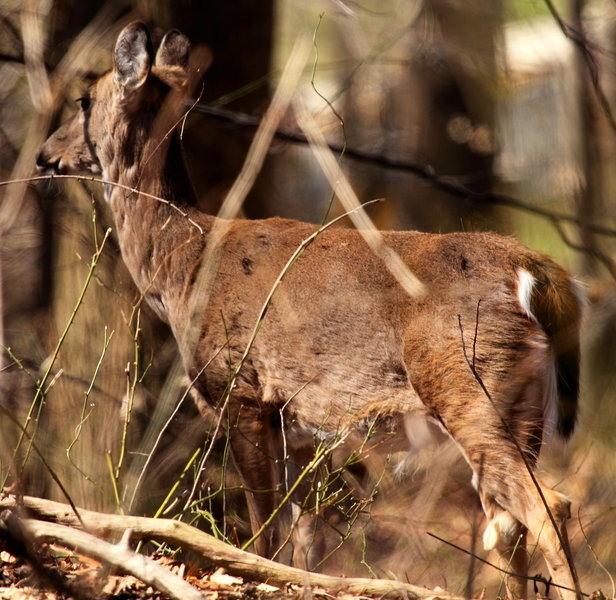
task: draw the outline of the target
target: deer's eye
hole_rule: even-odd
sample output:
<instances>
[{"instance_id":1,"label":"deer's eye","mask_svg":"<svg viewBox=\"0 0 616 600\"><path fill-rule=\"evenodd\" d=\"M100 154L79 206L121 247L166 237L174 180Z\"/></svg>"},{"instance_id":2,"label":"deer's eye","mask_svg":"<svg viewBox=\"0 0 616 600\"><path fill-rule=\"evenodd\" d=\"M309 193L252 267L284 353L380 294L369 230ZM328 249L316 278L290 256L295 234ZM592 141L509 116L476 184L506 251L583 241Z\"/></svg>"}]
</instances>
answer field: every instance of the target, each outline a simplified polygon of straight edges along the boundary
<instances>
[{"instance_id":1,"label":"deer's eye","mask_svg":"<svg viewBox=\"0 0 616 600\"><path fill-rule=\"evenodd\" d=\"M80 104L81 108L84 112L88 110L91 104L91 101L89 97L84 96L77 99L76 102Z\"/></svg>"}]
</instances>

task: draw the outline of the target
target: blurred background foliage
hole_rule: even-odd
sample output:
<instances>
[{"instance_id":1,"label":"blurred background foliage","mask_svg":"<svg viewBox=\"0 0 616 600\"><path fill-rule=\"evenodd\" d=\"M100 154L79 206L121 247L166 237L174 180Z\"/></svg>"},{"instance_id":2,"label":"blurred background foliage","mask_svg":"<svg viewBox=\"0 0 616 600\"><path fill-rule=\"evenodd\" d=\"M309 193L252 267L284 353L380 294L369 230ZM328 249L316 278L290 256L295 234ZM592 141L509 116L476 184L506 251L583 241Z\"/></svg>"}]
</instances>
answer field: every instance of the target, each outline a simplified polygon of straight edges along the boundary
<instances>
[{"instance_id":1,"label":"blurred background foliage","mask_svg":"<svg viewBox=\"0 0 616 600\"><path fill-rule=\"evenodd\" d=\"M254 129L245 125L244 115L258 118L264 111L296 36L306 30L315 42L302 93L331 144L346 148L340 161L361 200L386 198L369 212L379 227L441 232L488 229L508 233L557 258L586 284L590 301L584 326L584 388L580 429L572 444L547 454L543 476L574 499L573 542L584 589L611 588L608 573L616 571L616 469L615 400L616 302L615 275L616 188L614 107L616 96L616 6L607 0L356 0L237 0L225 2L130 0L0 0L0 181L31 177L38 147L75 108L74 101L95 76L110 67L110 51L120 28L135 17L148 22L158 41L167 29L177 27L211 54L211 67L205 72L201 104L231 112L194 111L187 120L184 137L187 158L203 210L215 212L242 165ZM170 332L143 305L122 263L113 233L105 244L88 287L84 288L93 255L110 223L99 185L74 182L14 183L0 188L1 395L0 451L3 482L26 493L64 499L40 460L19 437L29 411L28 431L77 504L97 509L154 513L196 449L207 443L207 427L188 401L166 429L165 425L185 390ZM327 567L332 571L395 576L460 592L471 578L476 592L497 575L486 567L470 567L471 558L424 534L428 530L469 549L481 528L478 504L469 489L469 473L450 448L416 459L404 487L380 478L381 466L368 465L382 486L345 550L334 556ZM317 222L322 219L332 194L307 145L277 139L243 210L248 217L286 216ZM211 510L221 531L233 540L247 533L242 496L232 490L194 506L190 519L209 522ZM210 461L197 487L201 498L234 482L221 460ZM189 470L174 502L181 506L195 474ZM296 131L292 114L282 123L285 131Z\"/></svg>"}]
</instances>

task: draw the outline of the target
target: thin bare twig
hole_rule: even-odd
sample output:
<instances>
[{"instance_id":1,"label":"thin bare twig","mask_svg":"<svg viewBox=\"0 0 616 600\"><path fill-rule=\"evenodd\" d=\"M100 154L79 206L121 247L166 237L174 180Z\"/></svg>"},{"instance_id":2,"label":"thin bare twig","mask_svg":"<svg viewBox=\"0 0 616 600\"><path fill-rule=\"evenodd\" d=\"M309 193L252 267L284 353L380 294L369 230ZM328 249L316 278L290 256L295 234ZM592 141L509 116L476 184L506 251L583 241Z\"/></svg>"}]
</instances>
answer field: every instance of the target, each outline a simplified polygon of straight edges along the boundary
<instances>
[{"instance_id":1,"label":"thin bare twig","mask_svg":"<svg viewBox=\"0 0 616 600\"><path fill-rule=\"evenodd\" d=\"M35 176L5 181L0 181L0 187L15 184L21 184L47 180L62 179L71 179L79 181L84 181L100 183L106 186L114 186L143 196L163 203L168 205L182 216L187 218L188 222L198 229L199 233L203 234L204 232L201 226L191 219L185 211L167 199L141 191L135 188L118 183L93 176L79 175L48 174L48 175Z\"/></svg>"},{"instance_id":2,"label":"thin bare twig","mask_svg":"<svg viewBox=\"0 0 616 600\"><path fill-rule=\"evenodd\" d=\"M611 129L616 133L616 120L613 115L609 101L602 87L597 62L591 49L591 45L584 31L576 29L564 21L551 0L544 0L552 16L563 33L580 51L588 70L594 91Z\"/></svg>"},{"instance_id":3,"label":"thin bare twig","mask_svg":"<svg viewBox=\"0 0 616 600\"><path fill-rule=\"evenodd\" d=\"M532 581L536 583L541 583L545 585L547 590L550 586L569 591L577 591L568 587L557 584L552 581L547 579L541 575L531 575L516 573L503 568L460 546L433 533L428 531L427 535L465 554L469 555L474 559L508 576L522 577L528 581ZM582 596L588 597L591 595L580 592Z\"/></svg>"},{"instance_id":4,"label":"thin bare twig","mask_svg":"<svg viewBox=\"0 0 616 600\"><path fill-rule=\"evenodd\" d=\"M600 261L608 271L612 278L616 279L616 263L612 257L599 251L597 248L583 243L577 243L570 239L564 228L563 229L562 224L555 220L551 222L566 245L575 250L585 254ZM579 222L580 227L584 227L587 231L591 229Z\"/></svg>"},{"instance_id":5,"label":"thin bare twig","mask_svg":"<svg viewBox=\"0 0 616 600\"><path fill-rule=\"evenodd\" d=\"M198 380L202 375L205 370L218 355L223 348L222 346L204 365L190 382L183 394L177 403L173 411L160 430L144 464L137 480L133 487L131 499L129 503L129 511L133 507L136 496L148 467L161 440L165 431L177 414L184 401L188 396ZM212 436L215 441L218 428Z\"/></svg>"},{"instance_id":6,"label":"thin bare twig","mask_svg":"<svg viewBox=\"0 0 616 600\"><path fill-rule=\"evenodd\" d=\"M579 225L579 220L576 216L539 207L509 195L497 193L472 190L461 182L458 177L440 174L432 167L404 160L399 160L378 154L355 149L344 144L327 143L327 147L336 154L344 153L345 158L360 162L372 164L387 169L406 172L427 181L436 188L451 195L524 211L546 219L553 223L561 222ZM260 122L259 117L233 111L210 105L198 104L194 108L195 112L203 114L211 118L230 123L239 127L256 128ZM309 144L306 134L294 130L278 128L275 133L275 138L297 144ZM588 224L589 231L608 237L616 237L616 229L600 224ZM578 248L581 252L586 250Z\"/></svg>"},{"instance_id":7,"label":"thin bare twig","mask_svg":"<svg viewBox=\"0 0 616 600\"><path fill-rule=\"evenodd\" d=\"M577 517L580 530L583 536L587 546L591 553L595 561L601 570L606 574L610 581L612 589L611 599L616 598L616 585L613 577L609 571L601 561L597 555L586 533L585 528L582 522L581 513L581 509L578 509Z\"/></svg>"},{"instance_id":8,"label":"thin bare twig","mask_svg":"<svg viewBox=\"0 0 616 600\"><path fill-rule=\"evenodd\" d=\"M74 322L78 312L83 302L94 272L111 231L109 228L105 233L102 242L97 245L96 251L91 259L88 273L76 302L65 326L48 361L48 365L39 382L37 382L35 395L29 407L24 427L20 424L20 434L16 446L13 451L13 458L15 459L24 439L28 438L29 444L21 469L24 468L34 446L34 438L47 391L52 384L46 385L51 376L52 370L67 336ZM40 456L49 472L67 496L67 492L55 474L44 460L37 448L35 452ZM27 429L32 421L34 425L34 433L30 434ZM60 371L53 377L53 381L60 375ZM19 477L21 473L15 473L15 477ZM11 420L15 419L11 415Z\"/></svg>"},{"instance_id":9,"label":"thin bare twig","mask_svg":"<svg viewBox=\"0 0 616 600\"><path fill-rule=\"evenodd\" d=\"M79 523L84 527L85 526L79 511L73 501L68 491L65 487L57 474L45 458L44 454L40 450L25 427L15 418L11 412L0 403L0 411L21 430L23 436L29 440L31 448L40 459L45 468L56 483L69 504L72 511Z\"/></svg>"}]
</instances>

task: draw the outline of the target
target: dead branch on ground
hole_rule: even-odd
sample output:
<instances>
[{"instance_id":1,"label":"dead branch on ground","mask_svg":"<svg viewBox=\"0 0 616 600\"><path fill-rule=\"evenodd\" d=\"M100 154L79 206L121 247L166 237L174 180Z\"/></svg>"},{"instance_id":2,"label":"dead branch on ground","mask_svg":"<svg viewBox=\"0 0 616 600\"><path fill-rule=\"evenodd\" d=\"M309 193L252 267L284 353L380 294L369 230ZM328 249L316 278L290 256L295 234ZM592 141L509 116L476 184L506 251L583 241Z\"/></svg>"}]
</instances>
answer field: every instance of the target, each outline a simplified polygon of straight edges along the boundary
<instances>
[{"instance_id":1,"label":"dead branch on ground","mask_svg":"<svg viewBox=\"0 0 616 600\"><path fill-rule=\"evenodd\" d=\"M125 530L125 534L118 544L112 544L90 534L69 526L32 519L20 519L12 512L3 521L12 537L25 546L32 544L39 546L43 543L58 543L63 546L71 548L106 565L127 573L169 596L173 600L203 600L204 596L181 577L173 573L153 560L130 549L129 545L130 529ZM70 594L75 596L75 590L69 589ZM59 577L51 584L58 585ZM85 599L85 594L78 596Z\"/></svg>"},{"instance_id":2,"label":"dead branch on ground","mask_svg":"<svg viewBox=\"0 0 616 600\"><path fill-rule=\"evenodd\" d=\"M371 595L381 597L405 597L411 600L442 598L462 600L448 593L391 580L337 577L313 573L278 563L233 547L183 522L165 519L106 514L80 509L79 514L89 535L81 531L82 526L69 505L33 497L18 498L10 495L0 500L0 509L9 509L23 516L33 515L42 520L23 518L22 522L36 542L53 542L69 547L77 547L82 553L126 570L130 569L128 555L118 558L122 551L131 553L131 564L141 560L137 554L127 549L109 544L102 545L98 537L120 539L127 529L131 529L131 537L136 540L155 540L193 552L202 557L205 563L217 568L222 568L232 575L280 586L291 584L325 589L331 593L344 592L359 595ZM161 589L159 580L150 580L149 584ZM131 570L132 575L144 579L135 571Z\"/></svg>"}]
</instances>

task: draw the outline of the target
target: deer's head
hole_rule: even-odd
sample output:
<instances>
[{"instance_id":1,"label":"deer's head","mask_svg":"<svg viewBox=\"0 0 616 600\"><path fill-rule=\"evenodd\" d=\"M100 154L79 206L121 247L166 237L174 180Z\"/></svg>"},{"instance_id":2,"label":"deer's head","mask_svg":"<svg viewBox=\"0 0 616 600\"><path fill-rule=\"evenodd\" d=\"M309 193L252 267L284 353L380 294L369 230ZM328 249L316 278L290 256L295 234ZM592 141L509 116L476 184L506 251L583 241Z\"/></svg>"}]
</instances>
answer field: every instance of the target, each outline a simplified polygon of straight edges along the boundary
<instances>
[{"instance_id":1,"label":"deer's head","mask_svg":"<svg viewBox=\"0 0 616 600\"><path fill-rule=\"evenodd\" d=\"M113 56L113 68L93 83L85 94L78 101L80 109L77 113L50 136L43 146L37 158L37 167L42 172L60 174L102 174L107 179L117 181L120 172L125 172L144 160L143 153L148 141L160 145L172 129L188 87L187 68L190 45L186 37L174 30L165 34L155 58L149 33L143 22L133 22L123 29L117 40Z\"/></svg>"}]
</instances>

